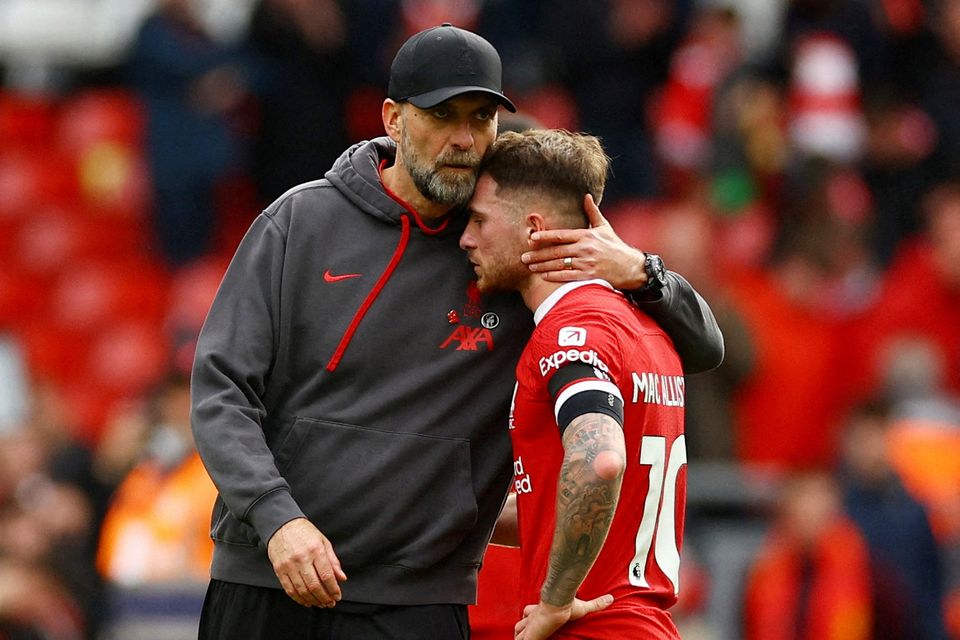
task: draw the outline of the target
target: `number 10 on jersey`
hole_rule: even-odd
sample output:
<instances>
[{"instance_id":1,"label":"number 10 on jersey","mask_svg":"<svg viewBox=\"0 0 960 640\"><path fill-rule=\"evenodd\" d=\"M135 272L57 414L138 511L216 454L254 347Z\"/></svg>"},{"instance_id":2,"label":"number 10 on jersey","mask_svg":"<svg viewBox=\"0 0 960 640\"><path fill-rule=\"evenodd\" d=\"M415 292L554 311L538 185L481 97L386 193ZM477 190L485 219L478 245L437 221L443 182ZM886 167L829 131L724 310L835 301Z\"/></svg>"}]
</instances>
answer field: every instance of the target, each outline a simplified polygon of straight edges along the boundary
<instances>
[{"instance_id":1,"label":"number 10 on jersey","mask_svg":"<svg viewBox=\"0 0 960 640\"><path fill-rule=\"evenodd\" d=\"M648 490L644 505L643 516L636 535L636 554L630 563L629 580L632 585L640 587L649 587L646 575L647 560L652 546L656 565L671 582L677 594L679 590L679 573L680 559L676 536L676 499L677 479L682 466L687 463L684 435L680 435L671 445L668 460L666 438L662 436L646 436L642 437L639 464L650 466Z\"/></svg>"}]
</instances>

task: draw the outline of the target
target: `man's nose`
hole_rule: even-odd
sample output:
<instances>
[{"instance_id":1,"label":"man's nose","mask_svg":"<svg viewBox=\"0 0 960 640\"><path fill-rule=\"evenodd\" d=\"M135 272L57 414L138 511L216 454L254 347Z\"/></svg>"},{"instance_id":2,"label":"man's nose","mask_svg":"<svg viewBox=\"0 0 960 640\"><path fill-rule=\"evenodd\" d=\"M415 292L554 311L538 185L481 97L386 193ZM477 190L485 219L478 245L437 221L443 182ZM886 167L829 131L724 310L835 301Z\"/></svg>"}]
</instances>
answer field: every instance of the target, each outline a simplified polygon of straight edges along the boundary
<instances>
[{"instance_id":1,"label":"man's nose","mask_svg":"<svg viewBox=\"0 0 960 640\"><path fill-rule=\"evenodd\" d=\"M451 144L460 149L468 149L472 147L474 143L474 136L470 123L465 121L457 126L452 135L450 140Z\"/></svg>"}]
</instances>

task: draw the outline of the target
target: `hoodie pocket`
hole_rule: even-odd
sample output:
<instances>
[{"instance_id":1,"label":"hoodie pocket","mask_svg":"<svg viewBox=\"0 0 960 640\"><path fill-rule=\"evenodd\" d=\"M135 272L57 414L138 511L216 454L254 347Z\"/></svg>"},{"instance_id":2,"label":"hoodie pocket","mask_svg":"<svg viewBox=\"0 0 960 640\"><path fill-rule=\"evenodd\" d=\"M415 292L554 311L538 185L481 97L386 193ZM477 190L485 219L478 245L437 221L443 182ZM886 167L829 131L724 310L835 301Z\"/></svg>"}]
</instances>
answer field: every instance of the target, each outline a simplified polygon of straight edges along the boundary
<instances>
[{"instance_id":1,"label":"hoodie pocket","mask_svg":"<svg viewBox=\"0 0 960 640\"><path fill-rule=\"evenodd\" d=\"M398 565L416 569L434 566L448 558L477 522L477 507L471 476L470 444L468 440L391 432L301 417L296 422L280 453L281 472L290 484L293 497L305 513L332 542L344 567L375 564Z\"/></svg>"}]
</instances>

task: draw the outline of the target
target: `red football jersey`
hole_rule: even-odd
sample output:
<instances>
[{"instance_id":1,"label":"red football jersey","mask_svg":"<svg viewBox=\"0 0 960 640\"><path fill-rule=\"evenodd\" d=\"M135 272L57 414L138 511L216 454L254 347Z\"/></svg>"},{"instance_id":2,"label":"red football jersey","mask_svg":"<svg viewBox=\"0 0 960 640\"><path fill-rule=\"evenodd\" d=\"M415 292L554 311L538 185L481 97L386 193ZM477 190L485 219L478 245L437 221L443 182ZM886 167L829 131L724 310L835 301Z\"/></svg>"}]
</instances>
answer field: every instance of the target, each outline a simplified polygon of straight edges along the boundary
<instances>
[{"instance_id":1,"label":"red football jersey","mask_svg":"<svg viewBox=\"0 0 960 640\"><path fill-rule=\"evenodd\" d=\"M668 336L650 319L605 282L596 280L565 285L552 294L534 313L537 326L517 366L517 384L510 418L522 559L521 594L523 604L537 603L546 574L554 531L557 483L564 452L556 417L573 395L586 390L602 390L622 400L627 461L619 501L605 544L577 594L580 599L591 599L609 593L616 598L610 608L566 625L557 637L598 638L625 637L680 638L666 609L676 603L686 490L686 456L683 426L684 382L680 361ZM554 374L571 364L586 364L591 368L579 367L580 376L549 389ZM632 631L643 636L623 635Z\"/></svg>"}]
</instances>

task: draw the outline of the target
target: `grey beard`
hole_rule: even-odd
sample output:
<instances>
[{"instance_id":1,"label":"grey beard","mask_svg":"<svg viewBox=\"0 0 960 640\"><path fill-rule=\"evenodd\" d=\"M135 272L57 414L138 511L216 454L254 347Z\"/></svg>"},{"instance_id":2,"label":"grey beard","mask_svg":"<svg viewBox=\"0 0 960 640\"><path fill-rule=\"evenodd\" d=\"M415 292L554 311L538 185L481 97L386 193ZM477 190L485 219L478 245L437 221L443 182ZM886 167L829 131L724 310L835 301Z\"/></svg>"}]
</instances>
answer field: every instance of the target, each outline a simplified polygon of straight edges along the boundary
<instances>
[{"instance_id":1,"label":"grey beard","mask_svg":"<svg viewBox=\"0 0 960 640\"><path fill-rule=\"evenodd\" d=\"M468 176L457 177L451 180L446 180L438 173L415 166L409 166L411 177L418 190L428 199L437 203L458 206L466 203L472 196L476 183L476 176L472 174Z\"/></svg>"}]
</instances>

